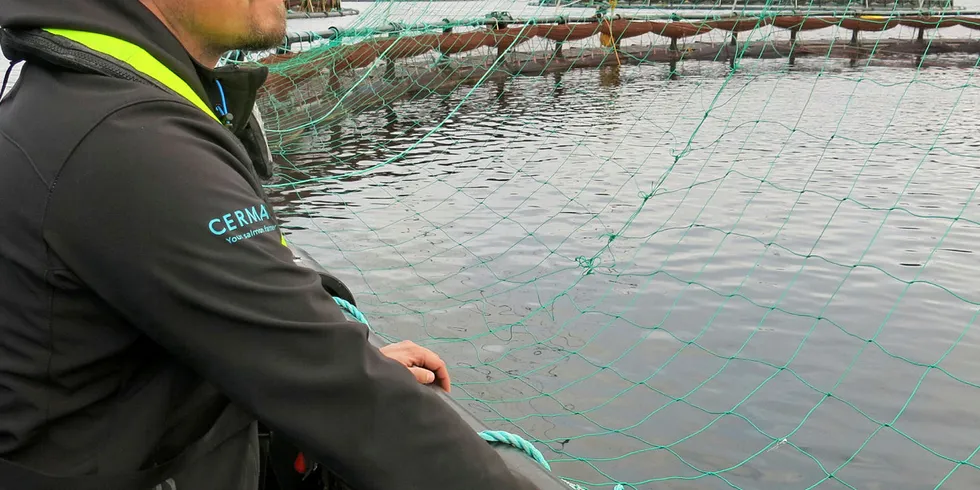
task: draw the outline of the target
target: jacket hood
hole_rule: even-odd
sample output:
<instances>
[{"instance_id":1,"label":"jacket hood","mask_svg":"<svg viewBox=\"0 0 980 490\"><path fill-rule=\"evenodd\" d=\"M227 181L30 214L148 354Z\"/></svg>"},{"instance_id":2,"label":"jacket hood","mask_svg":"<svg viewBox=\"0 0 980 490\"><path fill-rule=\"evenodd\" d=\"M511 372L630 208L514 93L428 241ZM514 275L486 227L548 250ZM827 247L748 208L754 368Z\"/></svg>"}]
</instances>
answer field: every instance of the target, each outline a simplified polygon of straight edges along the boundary
<instances>
[{"instance_id":1,"label":"jacket hood","mask_svg":"<svg viewBox=\"0 0 980 490\"><path fill-rule=\"evenodd\" d=\"M177 39L161 21L138 0L0 0L0 26L6 29L61 28L91 31L120 38L140 46L179 76L189 83L198 94L208 100L198 73L200 65L193 60ZM5 45L4 54L10 60L16 59L16 53L9 53Z\"/></svg>"},{"instance_id":2,"label":"jacket hood","mask_svg":"<svg viewBox=\"0 0 980 490\"><path fill-rule=\"evenodd\" d=\"M31 54L20 52L15 43L8 39L7 33L13 31L55 28L82 30L113 36L140 46L186 82L205 101L211 101L213 108L217 100L223 105L222 116L235 134L241 136L251 117L257 117L254 110L257 93L268 75L268 68L260 64L250 66L232 65L219 68L205 67L192 58L180 42L161 21L138 0L0 0L0 27L4 31L0 43L4 56L12 61L31 58Z\"/></svg>"}]
</instances>

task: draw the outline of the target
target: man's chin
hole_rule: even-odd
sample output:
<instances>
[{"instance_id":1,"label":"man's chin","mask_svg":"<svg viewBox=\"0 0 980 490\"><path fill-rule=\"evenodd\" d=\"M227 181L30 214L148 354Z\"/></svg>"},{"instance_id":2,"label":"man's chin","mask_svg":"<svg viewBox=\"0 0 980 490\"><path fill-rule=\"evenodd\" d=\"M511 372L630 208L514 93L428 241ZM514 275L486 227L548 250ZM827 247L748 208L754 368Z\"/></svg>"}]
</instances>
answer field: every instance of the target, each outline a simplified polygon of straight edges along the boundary
<instances>
[{"instance_id":1,"label":"man's chin","mask_svg":"<svg viewBox=\"0 0 980 490\"><path fill-rule=\"evenodd\" d=\"M287 19L285 6L283 2L278 2L274 12L265 17L262 22L257 22L251 34L236 48L245 51L263 51L272 49L283 46L287 33Z\"/></svg>"},{"instance_id":2,"label":"man's chin","mask_svg":"<svg viewBox=\"0 0 980 490\"><path fill-rule=\"evenodd\" d=\"M264 39L255 39L238 47L239 50L249 52L265 51L284 46L285 42L284 37L280 36L279 37Z\"/></svg>"},{"instance_id":3,"label":"man's chin","mask_svg":"<svg viewBox=\"0 0 980 490\"><path fill-rule=\"evenodd\" d=\"M276 29L264 32L255 32L248 38L242 41L236 49L244 51L264 51L283 46L286 41L285 38L287 33L284 25L282 29Z\"/></svg>"}]
</instances>

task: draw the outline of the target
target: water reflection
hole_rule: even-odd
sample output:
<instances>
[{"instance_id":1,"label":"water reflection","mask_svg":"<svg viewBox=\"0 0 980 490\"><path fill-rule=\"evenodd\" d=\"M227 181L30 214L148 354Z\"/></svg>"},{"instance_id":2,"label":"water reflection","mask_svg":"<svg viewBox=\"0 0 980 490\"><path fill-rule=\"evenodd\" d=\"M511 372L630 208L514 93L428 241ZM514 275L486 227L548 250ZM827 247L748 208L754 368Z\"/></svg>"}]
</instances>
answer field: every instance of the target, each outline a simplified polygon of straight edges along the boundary
<instances>
[{"instance_id":1,"label":"water reflection","mask_svg":"<svg viewBox=\"0 0 980 490\"><path fill-rule=\"evenodd\" d=\"M493 81L494 88L493 92L494 96L493 98L497 103L498 109L503 110L507 109L509 106L508 102L507 83L507 79L499 78Z\"/></svg>"},{"instance_id":2,"label":"water reflection","mask_svg":"<svg viewBox=\"0 0 980 490\"><path fill-rule=\"evenodd\" d=\"M598 69L599 73L599 86L606 88L611 88L620 86L621 81L620 74L621 66L617 65L612 65L608 66L605 66Z\"/></svg>"},{"instance_id":3,"label":"water reflection","mask_svg":"<svg viewBox=\"0 0 980 490\"><path fill-rule=\"evenodd\" d=\"M552 91L552 95L556 100L561 98L565 93L565 88L562 82L563 78L563 72L555 72L552 76L552 80L554 88Z\"/></svg>"}]
</instances>

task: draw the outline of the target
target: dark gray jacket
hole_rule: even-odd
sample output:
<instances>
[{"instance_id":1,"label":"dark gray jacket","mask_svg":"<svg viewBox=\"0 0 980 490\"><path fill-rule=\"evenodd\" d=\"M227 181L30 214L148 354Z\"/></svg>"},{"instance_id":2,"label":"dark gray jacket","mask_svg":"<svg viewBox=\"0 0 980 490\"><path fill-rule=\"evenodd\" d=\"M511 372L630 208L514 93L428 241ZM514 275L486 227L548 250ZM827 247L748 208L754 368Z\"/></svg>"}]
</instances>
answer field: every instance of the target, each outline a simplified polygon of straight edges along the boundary
<instances>
[{"instance_id":1,"label":"dark gray jacket","mask_svg":"<svg viewBox=\"0 0 980 490\"><path fill-rule=\"evenodd\" d=\"M26 475L87 476L91 479L51 484L54 489L106 488L253 489L257 483L256 417L359 490L436 489L526 489L532 486L509 471L498 455L429 388L416 383L410 372L369 345L365 326L347 321L314 271L295 265L290 250L282 245L275 212L265 199L245 135L256 94L267 74L264 68L214 71L194 63L170 32L136 0L0 0L4 55L26 61L18 80L0 104L0 466L0 489L26 488ZM91 30L120 37L143 47L190 84L203 100L217 104L216 79L222 83L235 126L224 128L185 100L75 46L60 43L35 29L41 26ZM152 468L182 455L173 466L154 472Z\"/></svg>"}]
</instances>

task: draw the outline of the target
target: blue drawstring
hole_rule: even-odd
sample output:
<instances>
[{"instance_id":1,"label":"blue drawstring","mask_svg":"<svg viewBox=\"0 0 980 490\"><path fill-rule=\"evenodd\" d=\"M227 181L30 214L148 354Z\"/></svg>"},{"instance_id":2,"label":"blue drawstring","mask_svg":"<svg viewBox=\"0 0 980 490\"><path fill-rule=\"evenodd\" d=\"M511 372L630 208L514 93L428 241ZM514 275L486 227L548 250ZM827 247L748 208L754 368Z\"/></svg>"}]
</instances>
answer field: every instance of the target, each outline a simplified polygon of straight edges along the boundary
<instances>
[{"instance_id":1,"label":"blue drawstring","mask_svg":"<svg viewBox=\"0 0 980 490\"><path fill-rule=\"evenodd\" d=\"M226 115L228 113L226 100L222 85L220 81L216 79L216 84L219 90L220 95L221 99L221 106L216 106L215 108L219 115L222 116Z\"/></svg>"}]
</instances>

